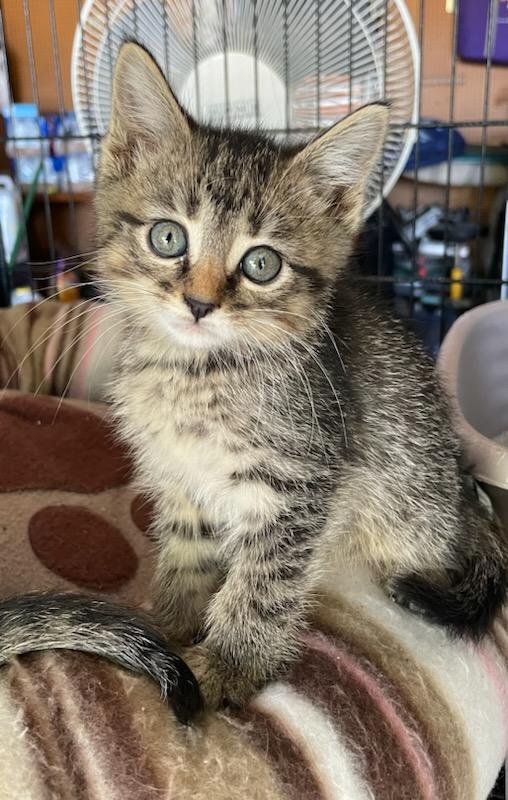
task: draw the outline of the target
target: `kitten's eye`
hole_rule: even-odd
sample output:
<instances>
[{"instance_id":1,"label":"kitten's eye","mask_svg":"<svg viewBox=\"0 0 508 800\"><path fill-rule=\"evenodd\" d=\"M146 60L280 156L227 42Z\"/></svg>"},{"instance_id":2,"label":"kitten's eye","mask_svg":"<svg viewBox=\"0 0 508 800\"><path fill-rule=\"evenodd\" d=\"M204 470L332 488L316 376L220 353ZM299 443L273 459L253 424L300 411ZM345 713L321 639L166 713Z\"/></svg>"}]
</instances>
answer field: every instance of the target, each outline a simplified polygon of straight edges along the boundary
<instances>
[{"instance_id":1,"label":"kitten's eye","mask_svg":"<svg viewBox=\"0 0 508 800\"><path fill-rule=\"evenodd\" d=\"M260 246L252 249L246 253L242 260L240 266L245 276L254 282L259 283L267 283L276 277L282 268L282 260L280 255L274 250L266 246Z\"/></svg>"},{"instance_id":2,"label":"kitten's eye","mask_svg":"<svg viewBox=\"0 0 508 800\"><path fill-rule=\"evenodd\" d=\"M179 257L185 254L187 250L187 238L186 233L182 226L175 222L171 221L159 221L151 229L149 235L149 239L151 247L158 256L169 258L174 258Z\"/></svg>"}]
</instances>

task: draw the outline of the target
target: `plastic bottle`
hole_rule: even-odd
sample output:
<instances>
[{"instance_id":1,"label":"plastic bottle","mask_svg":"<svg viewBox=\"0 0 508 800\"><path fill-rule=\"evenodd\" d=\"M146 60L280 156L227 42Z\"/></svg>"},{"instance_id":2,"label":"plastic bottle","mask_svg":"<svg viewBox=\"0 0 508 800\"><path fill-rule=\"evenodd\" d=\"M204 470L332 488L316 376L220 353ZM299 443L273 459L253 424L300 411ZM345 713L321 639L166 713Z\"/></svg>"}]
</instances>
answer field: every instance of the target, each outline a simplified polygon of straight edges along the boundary
<instances>
[{"instance_id":1,"label":"plastic bottle","mask_svg":"<svg viewBox=\"0 0 508 800\"><path fill-rule=\"evenodd\" d=\"M55 277L56 299L61 302L72 302L79 299L80 295L79 288L79 277L74 270L67 268L64 259L58 259L55 268Z\"/></svg>"},{"instance_id":2,"label":"plastic bottle","mask_svg":"<svg viewBox=\"0 0 508 800\"><path fill-rule=\"evenodd\" d=\"M9 139L6 146L6 153L12 160L18 184L30 185L34 179L42 158L43 160L43 170L41 180L50 188L56 187L57 179L49 153L49 142L45 120L40 117L37 105L24 103L14 103L4 107L3 114Z\"/></svg>"},{"instance_id":3,"label":"plastic bottle","mask_svg":"<svg viewBox=\"0 0 508 800\"><path fill-rule=\"evenodd\" d=\"M450 279L451 281L449 291L449 296L452 301L460 301L463 296L463 274L462 270L458 264L455 264L450 271Z\"/></svg>"},{"instance_id":4,"label":"plastic bottle","mask_svg":"<svg viewBox=\"0 0 508 800\"><path fill-rule=\"evenodd\" d=\"M79 129L74 112L67 112L62 116L57 116L55 123L55 134L54 149L55 155L61 157L63 161L63 167L61 171L62 187L63 191L86 191L91 189L94 181L94 171L92 154L86 141L79 137Z\"/></svg>"},{"instance_id":5,"label":"plastic bottle","mask_svg":"<svg viewBox=\"0 0 508 800\"><path fill-rule=\"evenodd\" d=\"M450 281L451 279L449 294L451 300L457 302L463 300L464 290L464 280L469 275L471 266L470 261L470 251L467 245L456 246L455 255L455 261L454 265L450 271Z\"/></svg>"},{"instance_id":6,"label":"plastic bottle","mask_svg":"<svg viewBox=\"0 0 508 800\"><path fill-rule=\"evenodd\" d=\"M23 214L20 194L18 189L9 175L0 175L0 220L4 251L6 262L10 259L18 233L18 229L23 225ZM28 257L28 252L25 235L23 235L23 240L17 254L17 259L21 261L26 261Z\"/></svg>"}]
</instances>

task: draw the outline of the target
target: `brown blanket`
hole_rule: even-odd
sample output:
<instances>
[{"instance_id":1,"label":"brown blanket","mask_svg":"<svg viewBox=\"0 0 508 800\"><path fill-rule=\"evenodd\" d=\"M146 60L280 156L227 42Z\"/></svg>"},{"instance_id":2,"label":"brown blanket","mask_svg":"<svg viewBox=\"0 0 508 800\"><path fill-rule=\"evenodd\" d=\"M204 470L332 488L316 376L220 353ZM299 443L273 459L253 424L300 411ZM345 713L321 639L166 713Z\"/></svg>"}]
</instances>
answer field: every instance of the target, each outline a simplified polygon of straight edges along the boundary
<instances>
[{"instance_id":1,"label":"brown blanket","mask_svg":"<svg viewBox=\"0 0 508 800\"><path fill-rule=\"evenodd\" d=\"M266 688L243 713L214 714L194 728L183 729L159 698L156 685L93 658L76 654L27 656L0 672L0 800L326 800L486 800L508 745L508 629L503 618L493 636L480 648L449 642L443 633L392 605L365 575L349 575L333 569L325 585L312 629L304 636L302 657L283 680ZM141 603L146 599L151 569L150 508L131 485L129 459L113 440L101 407L7 392L0 396L0 552L3 595L50 588L102 591L119 602Z\"/></svg>"}]
</instances>

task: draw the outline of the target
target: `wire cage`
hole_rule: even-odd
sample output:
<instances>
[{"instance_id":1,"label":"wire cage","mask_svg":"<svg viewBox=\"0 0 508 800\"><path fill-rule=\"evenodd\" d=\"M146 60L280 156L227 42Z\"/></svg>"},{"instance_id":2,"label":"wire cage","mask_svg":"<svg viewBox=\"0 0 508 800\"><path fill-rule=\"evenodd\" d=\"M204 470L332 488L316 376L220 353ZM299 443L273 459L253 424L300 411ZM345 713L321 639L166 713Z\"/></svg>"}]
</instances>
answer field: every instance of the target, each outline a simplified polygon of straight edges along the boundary
<instances>
[{"instance_id":1,"label":"wire cage","mask_svg":"<svg viewBox=\"0 0 508 800\"><path fill-rule=\"evenodd\" d=\"M138 40L151 50L184 103L199 117L207 96L216 107L206 112L216 120L235 123L237 114L290 140L311 136L366 101L386 96L393 106L386 156L370 187L364 226L357 244L355 279L374 287L435 354L448 328L459 315L475 305L508 296L508 55L508 0L0 0L0 159L0 307L26 300L98 298L91 269L95 257L93 193L96 161L106 126L111 73L119 43L126 38ZM248 105L240 97L247 72L253 89ZM492 798L503 797L502 776ZM265 99L269 85L273 101Z\"/></svg>"},{"instance_id":2,"label":"wire cage","mask_svg":"<svg viewBox=\"0 0 508 800\"><path fill-rule=\"evenodd\" d=\"M277 135L295 140L313 135L363 102L389 95L393 110L384 161L371 183L364 228L357 243L355 279L373 285L418 334L435 354L446 331L459 314L477 304L506 295L508 285L503 267L503 249L508 193L508 38L508 4L501 0L219 0L2 0L0 26L3 183L0 175L1 224L0 249L0 302L4 306L22 299L73 296L56 291L63 274L72 277L82 296L97 296L88 268L94 257L93 218L94 167L106 126L111 73L118 45L126 38L140 41L152 51L186 106L200 118L205 100L211 97L207 116L235 123L237 111ZM253 90L250 107L237 105L239 87L250 68ZM241 60L249 52L250 66ZM273 97L266 101L268 85Z\"/></svg>"}]
</instances>

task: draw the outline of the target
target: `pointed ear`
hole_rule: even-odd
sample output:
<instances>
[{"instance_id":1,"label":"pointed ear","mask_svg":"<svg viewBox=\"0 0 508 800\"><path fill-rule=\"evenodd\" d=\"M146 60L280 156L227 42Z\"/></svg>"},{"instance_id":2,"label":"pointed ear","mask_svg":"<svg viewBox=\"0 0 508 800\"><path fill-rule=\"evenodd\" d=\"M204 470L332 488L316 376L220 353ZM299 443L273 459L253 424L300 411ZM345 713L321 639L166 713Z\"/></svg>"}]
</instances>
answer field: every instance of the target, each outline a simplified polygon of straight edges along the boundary
<instances>
[{"instance_id":1,"label":"pointed ear","mask_svg":"<svg viewBox=\"0 0 508 800\"><path fill-rule=\"evenodd\" d=\"M130 156L137 145L143 144L148 145L157 143L163 138L180 138L188 136L190 131L188 118L170 89L159 67L150 55L139 44L127 43L120 48L114 71L110 123L103 145L104 161L109 162L112 157L118 160Z\"/></svg>"},{"instance_id":2,"label":"pointed ear","mask_svg":"<svg viewBox=\"0 0 508 800\"><path fill-rule=\"evenodd\" d=\"M330 202L340 208L342 219L355 231L361 223L363 199L369 177L380 157L388 126L389 110L385 104L373 104L360 109L334 125L310 143L295 157L293 165L313 175L321 192L329 196Z\"/></svg>"}]
</instances>

